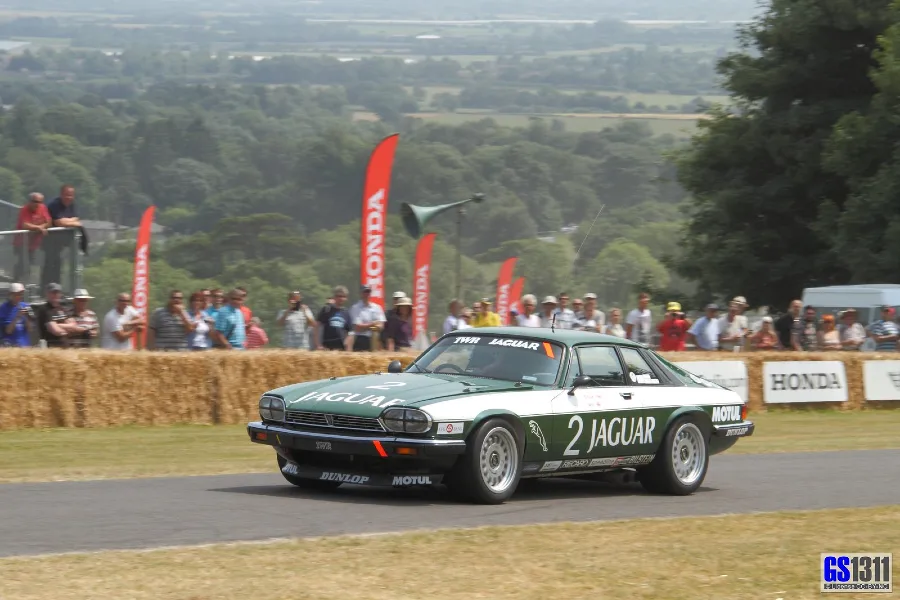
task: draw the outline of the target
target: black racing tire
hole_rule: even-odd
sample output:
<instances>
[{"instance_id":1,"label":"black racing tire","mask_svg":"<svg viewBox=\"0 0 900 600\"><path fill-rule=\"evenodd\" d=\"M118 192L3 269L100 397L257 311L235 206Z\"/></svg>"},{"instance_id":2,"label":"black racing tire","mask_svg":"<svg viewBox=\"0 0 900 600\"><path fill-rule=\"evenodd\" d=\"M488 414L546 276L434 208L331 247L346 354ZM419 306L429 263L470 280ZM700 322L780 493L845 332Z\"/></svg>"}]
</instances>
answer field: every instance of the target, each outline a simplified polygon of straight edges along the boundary
<instances>
[{"instance_id":1,"label":"black racing tire","mask_svg":"<svg viewBox=\"0 0 900 600\"><path fill-rule=\"evenodd\" d=\"M517 489L521 476L523 464L523 446L519 440L513 427L508 421L500 418L492 418L481 424L469 437L466 451L459 459L445 481L452 495L459 499L481 504L501 504L511 497Z\"/></svg>"},{"instance_id":2,"label":"black racing tire","mask_svg":"<svg viewBox=\"0 0 900 600\"><path fill-rule=\"evenodd\" d=\"M652 493L683 496L693 494L702 484L708 471L709 461L709 428L695 416L686 415L676 420L668 429L653 460L648 466L638 470L638 480L645 490Z\"/></svg>"},{"instance_id":3,"label":"black racing tire","mask_svg":"<svg viewBox=\"0 0 900 600\"><path fill-rule=\"evenodd\" d=\"M284 472L283 469L288 461L278 453L277 459L279 471L286 481L297 487L312 490L333 490L340 486L343 482L337 481L322 480L298 477Z\"/></svg>"}]
</instances>

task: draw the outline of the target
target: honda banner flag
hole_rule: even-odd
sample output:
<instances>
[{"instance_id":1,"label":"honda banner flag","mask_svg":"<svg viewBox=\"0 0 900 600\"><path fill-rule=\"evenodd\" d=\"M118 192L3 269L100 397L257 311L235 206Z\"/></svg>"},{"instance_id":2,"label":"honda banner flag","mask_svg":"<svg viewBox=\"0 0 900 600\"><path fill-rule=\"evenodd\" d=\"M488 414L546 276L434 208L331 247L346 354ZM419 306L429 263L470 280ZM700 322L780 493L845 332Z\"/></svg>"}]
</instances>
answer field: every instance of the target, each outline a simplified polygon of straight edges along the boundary
<instances>
[{"instance_id":1,"label":"honda banner flag","mask_svg":"<svg viewBox=\"0 0 900 600\"><path fill-rule=\"evenodd\" d=\"M384 242L390 181L395 151L400 134L393 134L383 139L376 147L369 158L364 188L361 229L361 285L371 287L371 301L384 308L385 304L384 282L385 260L385 247Z\"/></svg>"},{"instance_id":2,"label":"honda banner flag","mask_svg":"<svg viewBox=\"0 0 900 600\"><path fill-rule=\"evenodd\" d=\"M422 237L418 243L415 258L414 281L414 297L413 302L414 306L413 321L413 339L418 340L420 335L424 334L427 330L430 295L430 276L433 245L436 233L429 233Z\"/></svg>"},{"instance_id":3,"label":"honda banner flag","mask_svg":"<svg viewBox=\"0 0 900 600\"><path fill-rule=\"evenodd\" d=\"M146 321L147 315L147 308L149 301L149 275L151 230L156 206L151 205L145 211L140 222L136 243L132 291L132 305L139 312L141 319ZM136 332L132 340L132 346L136 348L143 348L146 344L147 326Z\"/></svg>"},{"instance_id":4,"label":"honda banner flag","mask_svg":"<svg viewBox=\"0 0 900 600\"><path fill-rule=\"evenodd\" d=\"M501 264L497 281L496 306L496 311L500 318L501 324L508 324L511 293L512 275L518 257L511 257Z\"/></svg>"}]
</instances>

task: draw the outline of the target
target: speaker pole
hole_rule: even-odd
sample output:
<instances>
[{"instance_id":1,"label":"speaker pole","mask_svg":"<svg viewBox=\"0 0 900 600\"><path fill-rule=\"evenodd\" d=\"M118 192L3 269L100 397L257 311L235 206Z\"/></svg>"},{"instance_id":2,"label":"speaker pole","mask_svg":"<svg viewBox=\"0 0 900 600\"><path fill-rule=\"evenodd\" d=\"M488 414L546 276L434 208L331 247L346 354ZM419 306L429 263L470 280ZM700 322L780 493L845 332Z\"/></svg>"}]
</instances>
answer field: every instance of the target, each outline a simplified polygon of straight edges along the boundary
<instances>
[{"instance_id":1,"label":"speaker pole","mask_svg":"<svg viewBox=\"0 0 900 600\"><path fill-rule=\"evenodd\" d=\"M465 304L462 295L461 253L462 231L462 224L465 210L462 204L458 208L457 228L456 251L456 292L455 296L464 307Z\"/></svg>"}]
</instances>

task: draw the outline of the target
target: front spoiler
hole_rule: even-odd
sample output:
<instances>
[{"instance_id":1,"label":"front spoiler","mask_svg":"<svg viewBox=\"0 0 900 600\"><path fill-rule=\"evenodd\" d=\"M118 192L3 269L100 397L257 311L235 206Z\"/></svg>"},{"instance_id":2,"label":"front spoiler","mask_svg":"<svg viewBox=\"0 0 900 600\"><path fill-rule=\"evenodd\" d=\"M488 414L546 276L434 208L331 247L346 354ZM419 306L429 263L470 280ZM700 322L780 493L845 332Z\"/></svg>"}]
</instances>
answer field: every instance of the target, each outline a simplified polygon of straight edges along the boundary
<instances>
[{"instance_id":1,"label":"front spoiler","mask_svg":"<svg viewBox=\"0 0 900 600\"><path fill-rule=\"evenodd\" d=\"M284 448L335 454L373 456L392 459L442 457L463 454L466 450L465 440L451 439L406 438L387 435L369 436L346 435L309 431L300 431L258 422L250 422L247 427L248 434L252 442ZM416 450L414 455L408 454L409 449ZM402 453L398 452L401 448L406 450Z\"/></svg>"},{"instance_id":2,"label":"front spoiler","mask_svg":"<svg viewBox=\"0 0 900 600\"><path fill-rule=\"evenodd\" d=\"M356 485L379 487L400 487L423 486L438 484L443 480L444 474L387 474L359 472L342 469L329 469L317 467L298 465L288 461L281 469L284 474L305 479L332 481Z\"/></svg>"},{"instance_id":3,"label":"front spoiler","mask_svg":"<svg viewBox=\"0 0 900 600\"><path fill-rule=\"evenodd\" d=\"M744 422L725 425L713 425L713 436L724 439L724 438L745 437L752 435L756 426L750 421L742 421Z\"/></svg>"}]
</instances>

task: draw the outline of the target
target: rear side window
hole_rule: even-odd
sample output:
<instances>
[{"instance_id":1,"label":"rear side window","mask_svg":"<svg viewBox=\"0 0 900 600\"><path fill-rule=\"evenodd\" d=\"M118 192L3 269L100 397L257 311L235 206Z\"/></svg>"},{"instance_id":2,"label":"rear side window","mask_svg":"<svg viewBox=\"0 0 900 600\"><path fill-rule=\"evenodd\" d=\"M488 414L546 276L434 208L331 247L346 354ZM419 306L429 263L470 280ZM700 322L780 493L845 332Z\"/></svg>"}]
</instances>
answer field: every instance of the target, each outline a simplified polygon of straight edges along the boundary
<instances>
[{"instance_id":1,"label":"rear side window","mask_svg":"<svg viewBox=\"0 0 900 600\"><path fill-rule=\"evenodd\" d=\"M642 385L659 385L661 382L651 366L647 361L637 350L632 348L622 347L620 350L628 371L628 379L631 384Z\"/></svg>"},{"instance_id":2,"label":"rear side window","mask_svg":"<svg viewBox=\"0 0 900 600\"><path fill-rule=\"evenodd\" d=\"M580 347L576 349L578 364L578 375L589 375L597 386L607 385L620 386L625 384L625 376L621 363L614 347L610 346L590 346L586 347Z\"/></svg>"},{"instance_id":3,"label":"rear side window","mask_svg":"<svg viewBox=\"0 0 900 600\"><path fill-rule=\"evenodd\" d=\"M715 384L707 381L693 374L688 372L682 368L667 360L657 353L653 352L652 357L667 369L670 376L688 386L699 387L720 387Z\"/></svg>"}]
</instances>

